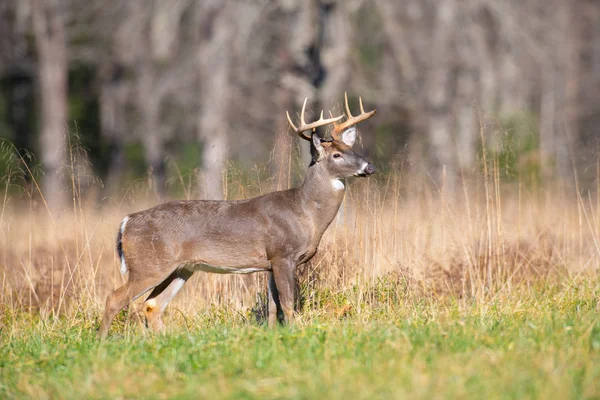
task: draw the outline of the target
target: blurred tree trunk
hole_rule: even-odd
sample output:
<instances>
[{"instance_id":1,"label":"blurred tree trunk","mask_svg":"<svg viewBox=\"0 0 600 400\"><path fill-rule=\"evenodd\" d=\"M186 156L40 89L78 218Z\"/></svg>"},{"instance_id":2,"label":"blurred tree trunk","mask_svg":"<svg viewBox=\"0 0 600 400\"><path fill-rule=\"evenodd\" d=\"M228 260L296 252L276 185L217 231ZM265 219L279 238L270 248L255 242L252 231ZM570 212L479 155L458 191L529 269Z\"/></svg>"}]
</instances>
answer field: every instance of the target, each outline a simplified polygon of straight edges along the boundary
<instances>
[{"instance_id":1,"label":"blurred tree trunk","mask_svg":"<svg viewBox=\"0 0 600 400\"><path fill-rule=\"evenodd\" d=\"M100 88L99 101L100 123L101 135L109 141L110 155L105 185L106 189L109 194L115 194L118 189L125 171L126 164L124 148L127 129L125 110L127 99L127 89L123 78L123 74L119 67L111 65L105 67L103 72L100 77Z\"/></svg>"},{"instance_id":2,"label":"blurred tree trunk","mask_svg":"<svg viewBox=\"0 0 600 400\"><path fill-rule=\"evenodd\" d=\"M300 52L301 47L298 43L300 36L294 34L295 27L298 22L297 5L292 3L284 3L282 9L281 17L283 20L282 29L279 33L287 39L282 42L282 46L279 50L277 59L280 69L278 73L280 77L278 86L275 93L277 108L276 112L278 116L275 130L272 160L273 190L284 190L290 188L292 179L293 151L294 143L298 140L296 133L292 131L285 116L286 110L294 120L298 112L297 105L298 92L305 83L297 74L297 57L295 52ZM305 145L301 139L300 147Z\"/></svg>"},{"instance_id":3,"label":"blurred tree trunk","mask_svg":"<svg viewBox=\"0 0 600 400\"><path fill-rule=\"evenodd\" d=\"M311 0L291 2L286 6L290 21L289 38L284 52L284 71L281 82L282 89L288 94L281 93L282 98L287 98L290 114L294 119L300 110L304 97L309 99L306 115L308 121L312 117L318 118L318 114L321 109L329 109L332 101L337 105L338 100L333 98L340 93L349 76L349 66L347 62L349 47L350 33L344 24L347 20L346 3L339 1L326 1ZM301 140L300 151L302 163L306 165L311 161L310 146ZM284 154L276 154L277 159L285 159ZM277 150L285 148L278 145Z\"/></svg>"},{"instance_id":4,"label":"blurred tree trunk","mask_svg":"<svg viewBox=\"0 0 600 400\"><path fill-rule=\"evenodd\" d=\"M278 113L281 117L277 118L277 123L275 131L275 143L273 151L273 162L274 190L283 190L288 189L291 185L292 155L292 148L296 134L290 128L287 119L283 117L285 112L289 111L291 116L294 115L294 96L291 88L287 87L283 81L280 87L276 90L275 94L279 108ZM284 72L281 76L286 77L290 72L291 65L289 57L284 56ZM302 142L301 145L306 145Z\"/></svg>"},{"instance_id":5,"label":"blurred tree trunk","mask_svg":"<svg viewBox=\"0 0 600 400\"><path fill-rule=\"evenodd\" d=\"M556 76L557 86L555 107L554 132L552 148L552 155L554 159L556 176L562 179L572 176L572 168L570 151L571 147L569 119L569 99L568 92L570 63L575 57L576 47L575 43L569 41L569 37L574 27L570 24L573 22L572 17L576 3L560 0L557 8L557 26L560 33L555 40L555 44L550 48L555 48L560 55L556 58Z\"/></svg>"},{"instance_id":6,"label":"blurred tree trunk","mask_svg":"<svg viewBox=\"0 0 600 400\"><path fill-rule=\"evenodd\" d=\"M564 0L557 0L554 5L557 12L546 22L547 32L543 39L547 49L552 49L558 57L549 57L545 54L542 70L541 102L540 113L540 147L541 163L543 175L547 178L568 176L571 169L569 161L568 150L567 114L566 110L568 106L566 92L568 81L567 75L569 54L571 50L568 41L569 26L572 3L567 4Z\"/></svg>"},{"instance_id":7,"label":"blurred tree trunk","mask_svg":"<svg viewBox=\"0 0 600 400\"><path fill-rule=\"evenodd\" d=\"M165 191L166 173L164 147L164 139L160 129L160 108L161 96L154 90L157 77L153 60L149 59L145 59L140 67L138 82L138 96L139 108L141 115L141 130L142 142L145 154L146 164L151 170L153 190L161 199L164 195Z\"/></svg>"},{"instance_id":8,"label":"blurred tree trunk","mask_svg":"<svg viewBox=\"0 0 600 400\"><path fill-rule=\"evenodd\" d=\"M475 165L476 157L476 147L477 131L475 123L475 108L477 104L477 88L478 70L476 48L475 44L477 33L475 27L476 22L473 15L469 15L468 21L463 21L464 26L460 32L457 42L457 51L459 59L459 70L456 83L457 86L456 91L458 107L457 114L457 143L458 163L462 173L471 173Z\"/></svg>"},{"instance_id":9,"label":"blurred tree trunk","mask_svg":"<svg viewBox=\"0 0 600 400\"><path fill-rule=\"evenodd\" d=\"M141 20L142 34L139 45L145 50L139 56L137 68L138 72L137 88L138 94L138 106L141 116L141 136L145 154L146 164L150 169L152 175L151 184L156 195L160 198L164 197L166 190L165 136L161 128L161 104L164 97L164 91L161 87L166 72L161 73L161 67L169 65L171 53L176 46L177 32L176 23L182 13L184 1L175 2L174 7L167 7L161 2L149 6L145 1L136 3L140 14L144 16Z\"/></svg>"},{"instance_id":10,"label":"blurred tree trunk","mask_svg":"<svg viewBox=\"0 0 600 400\"><path fill-rule=\"evenodd\" d=\"M291 53L295 58L296 66L301 72L297 77L305 82L297 87L310 89L303 93L299 89L300 95L296 97L299 100L305 97L309 97L308 110L314 110L319 107L319 100L317 96L318 88L322 82L324 72L321 63L321 40L322 16L320 12L320 5L318 0L306 0L298 2L299 6L297 17L293 26L292 39L290 43ZM302 143L300 147L302 162L307 165L311 161L310 147ZM295 110L300 110L299 105Z\"/></svg>"},{"instance_id":11,"label":"blurred tree trunk","mask_svg":"<svg viewBox=\"0 0 600 400\"><path fill-rule=\"evenodd\" d=\"M458 162L462 172L471 173L476 161L476 154L477 132L475 121L475 112L476 102L475 98L477 82L476 81L476 73L472 68L468 68L460 72L457 81L457 93L458 101L457 130L458 134L457 141Z\"/></svg>"},{"instance_id":12,"label":"blurred tree trunk","mask_svg":"<svg viewBox=\"0 0 600 400\"><path fill-rule=\"evenodd\" d=\"M350 60L352 40L351 21L347 3L344 1L332 1L325 6L324 17L322 23L323 34L322 57L322 64L325 72L323 81L320 88L320 102L323 109L334 112L341 112L342 109L336 110L335 108L340 105L341 95L347 90L350 79L351 64Z\"/></svg>"},{"instance_id":13,"label":"blurred tree trunk","mask_svg":"<svg viewBox=\"0 0 600 400\"><path fill-rule=\"evenodd\" d=\"M60 0L32 0L32 18L38 62L41 113L40 124L41 128L40 137L40 143L41 159L45 175L43 181L43 193L51 210L60 210L65 204L66 197L64 181L61 170L66 164L66 145L65 140L68 133L66 125L67 111L67 52L64 25Z\"/></svg>"},{"instance_id":14,"label":"blurred tree trunk","mask_svg":"<svg viewBox=\"0 0 600 400\"><path fill-rule=\"evenodd\" d=\"M600 117L598 96L600 92L600 28L600 6L595 0L578 0L570 3L571 11L569 25L567 33L569 49L566 84L565 128L570 152L567 160L566 177L573 173L571 169L573 165L579 167L577 172L580 179L591 181L598 180L596 169L588 168L590 162L598 160L598 147L600 136ZM565 163L559 159L559 165Z\"/></svg>"},{"instance_id":15,"label":"blurred tree trunk","mask_svg":"<svg viewBox=\"0 0 600 400\"><path fill-rule=\"evenodd\" d=\"M394 2L386 0L376 0L376 6L378 7L379 15L383 23L383 29L386 34L388 42L391 48L393 57L399 69L403 79L408 82L410 87L416 83L418 72L415 65L415 61L412 56L406 36L404 28L394 6ZM401 4L402 8L407 4ZM422 11L419 7L421 13Z\"/></svg>"},{"instance_id":16,"label":"blurred tree trunk","mask_svg":"<svg viewBox=\"0 0 600 400\"><path fill-rule=\"evenodd\" d=\"M198 134L203 143L202 160L202 166L199 178L200 197L204 199L219 200L224 199L224 175L226 171L229 146L228 137L229 122L228 118L230 88L230 71L232 59L232 44L234 32L232 13L234 8L226 4L219 7L211 21L206 21L209 40L201 50L199 60L199 68L202 90L202 109L199 115Z\"/></svg>"},{"instance_id":17,"label":"blurred tree trunk","mask_svg":"<svg viewBox=\"0 0 600 400\"><path fill-rule=\"evenodd\" d=\"M433 40L430 52L431 61L426 79L426 97L427 105L426 109L429 128L429 136L431 148L432 176L439 187L443 188L449 192L453 192L456 183L455 150L452 138L452 128L453 122L451 104L451 83L452 77L451 46L452 36L454 32L454 23L456 19L456 0L441 0L436 10Z\"/></svg>"},{"instance_id":18,"label":"blurred tree trunk","mask_svg":"<svg viewBox=\"0 0 600 400\"><path fill-rule=\"evenodd\" d=\"M273 153L273 175L274 179L273 186L273 190L284 190L291 187L292 153L292 149L294 137L291 133L287 126L287 120L281 119L276 130L275 139L275 143ZM291 106L292 102L287 93L280 93L278 97ZM308 144L302 143L300 145L306 145Z\"/></svg>"},{"instance_id":19,"label":"blurred tree trunk","mask_svg":"<svg viewBox=\"0 0 600 400\"><path fill-rule=\"evenodd\" d=\"M479 105L481 106L483 113L496 113L498 98L498 88L499 84L497 74L497 68L496 51L498 46L497 33L493 17L486 8L479 9L471 28L471 36L475 50L475 61L477 65L479 76Z\"/></svg>"},{"instance_id":20,"label":"blurred tree trunk","mask_svg":"<svg viewBox=\"0 0 600 400\"><path fill-rule=\"evenodd\" d=\"M521 50L515 48L512 44L507 41L503 41L500 51L501 53L499 62L500 68L499 72L500 86L500 116L509 116L527 110L527 101L530 83L524 78L523 68L519 64L517 58Z\"/></svg>"}]
</instances>

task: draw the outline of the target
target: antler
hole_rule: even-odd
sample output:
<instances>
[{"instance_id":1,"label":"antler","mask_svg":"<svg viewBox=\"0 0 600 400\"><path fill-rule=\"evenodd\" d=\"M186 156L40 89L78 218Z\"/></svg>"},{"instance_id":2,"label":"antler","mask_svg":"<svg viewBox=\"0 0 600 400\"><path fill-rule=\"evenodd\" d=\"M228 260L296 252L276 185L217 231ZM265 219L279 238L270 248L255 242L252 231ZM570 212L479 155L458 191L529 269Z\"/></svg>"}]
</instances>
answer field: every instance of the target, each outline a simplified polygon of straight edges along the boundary
<instances>
[{"instance_id":1,"label":"antler","mask_svg":"<svg viewBox=\"0 0 600 400\"><path fill-rule=\"evenodd\" d=\"M360 111L362 112L357 116L353 116L351 113L348 102L347 94L345 91L345 104L346 112L348 119L344 122L340 124L335 124L333 132L331 133L333 140L339 140L342 138L340 136L343 131L352 126L357 124L370 118L376 114L376 109L369 112L365 112L362 101L362 97L359 97Z\"/></svg>"},{"instance_id":2,"label":"antler","mask_svg":"<svg viewBox=\"0 0 600 400\"><path fill-rule=\"evenodd\" d=\"M308 140L312 140L310 136L306 136L303 132L310 130L314 131L318 127L333 123L334 123L344 117L342 116L325 119L323 117L323 112L321 110L320 119L307 125L304 119L305 108L307 102L307 98L305 98L302 108L300 116L300 126L296 127L293 123L290 117L288 112L286 110L286 115L289 123L295 132L299 134L301 138Z\"/></svg>"}]
</instances>

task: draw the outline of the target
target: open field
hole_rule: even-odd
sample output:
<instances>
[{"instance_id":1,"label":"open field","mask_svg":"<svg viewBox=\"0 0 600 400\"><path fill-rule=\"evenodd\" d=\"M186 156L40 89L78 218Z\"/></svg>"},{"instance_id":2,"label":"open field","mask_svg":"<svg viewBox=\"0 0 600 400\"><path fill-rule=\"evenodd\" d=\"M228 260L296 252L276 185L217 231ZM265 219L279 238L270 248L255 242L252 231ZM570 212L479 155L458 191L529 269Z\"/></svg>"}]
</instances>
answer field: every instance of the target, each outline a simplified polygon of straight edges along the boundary
<instances>
[{"instance_id":1,"label":"open field","mask_svg":"<svg viewBox=\"0 0 600 400\"><path fill-rule=\"evenodd\" d=\"M0 397L5 398L315 398L464 397L600 398L600 307L599 303L600 227L598 196L575 185L551 186L500 182L499 172L493 168L465 181L455 195L411 181L396 170L373 179L350 182L342 210L326 234L316 258L299 269L299 324L270 331L265 326L265 275L232 276L197 273L167 309L166 322L171 331L165 336L148 335L136 303L121 313L113 325L107 343L97 343L95 336L106 295L121 283L114 247L116 229L122 216L157 202L143 185L116 198L96 200L92 186L82 190L78 176L73 177L73 210L59 215L48 213L34 185L4 192L0 220ZM246 197L270 190L259 181L250 184L230 183L231 198Z\"/></svg>"},{"instance_id":2,"label":"open field","mask_svg":"<svg viewBox=\"0 0 600 400\"><path fill-rule=\"evenodd\" d=\"M369 294L377 299L368 309L345 316L337 315L332 307L328 313L306 311L299 326L269 330L241 314L224 316L218 309L191 316L167 336L148 337L139 325L119 323L119 332L106 342L98 343L93 335L98 316L76 315L66 320L30 318L5 313L0 348L0 398L365 398L598 398L600 394L600 311L597 289L585 284L561 288L544 288L524 290L490 302L473 304L451 301L427 301L395 296L395 287L388 281ZM349 290L320 300L349 304L360 301L356 291Z\"/></svg>"}]
</instances>

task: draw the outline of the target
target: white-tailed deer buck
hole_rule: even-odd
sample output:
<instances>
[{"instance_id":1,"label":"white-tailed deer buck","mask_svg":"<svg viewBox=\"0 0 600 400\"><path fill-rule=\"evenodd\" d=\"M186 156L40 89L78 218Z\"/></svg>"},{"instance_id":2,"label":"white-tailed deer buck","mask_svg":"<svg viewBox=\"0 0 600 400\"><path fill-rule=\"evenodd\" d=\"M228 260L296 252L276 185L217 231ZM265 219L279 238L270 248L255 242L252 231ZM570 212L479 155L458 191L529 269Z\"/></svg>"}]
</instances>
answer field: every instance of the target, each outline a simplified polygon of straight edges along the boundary
<instances>
[{"instance_id":1,"label":"white-tailed deer buck","mask_svg":"<svg viewBox=\"0 0 600 400\"><path fill-rule=\"evenodd\" d=\"M308 124L304 121L305 99L300 116L300 124L297 128L287 114L289 123L296 133L311 143L312 160L304 183L298 187L242 201L172 201L124 217L118 233L117 248L121 263L121 274L129 273L128 282L108 296L104 315L99 331L99 338L105 338L116 314L129 303L152 289L143 306L148 323L153 330L163 330L162 311L196 270L223 273L249 273L261 271L269 271L269 326L276 325L278 311L283 310L286 322L293 320L294 304L294 277L296 266L311 259L314 255L324 232L336 215L344 196L345 187L341 179L353 176L366 176L375 173L375 167L352 150L357 135L356 124L375 115L376 110L365 112L360 99L360 115L352 116L345 95L346 122L336 123L345 115L324 119L322 111L319 120ZM316 134L316 127L334 124L330 141L323 140Z\"/></svg>"}]
</instances>

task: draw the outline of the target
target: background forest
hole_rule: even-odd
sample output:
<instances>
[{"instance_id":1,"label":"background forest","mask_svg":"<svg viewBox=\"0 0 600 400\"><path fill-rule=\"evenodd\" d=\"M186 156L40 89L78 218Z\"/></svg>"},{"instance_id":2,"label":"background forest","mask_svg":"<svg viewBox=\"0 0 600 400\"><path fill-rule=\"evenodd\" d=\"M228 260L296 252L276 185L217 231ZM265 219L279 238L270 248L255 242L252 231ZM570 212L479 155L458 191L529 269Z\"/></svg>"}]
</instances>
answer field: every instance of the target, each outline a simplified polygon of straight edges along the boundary
<instances>
[{"instance_id":1,"label":"background forest","mask_svg":"<svg viewBox=\"0 0 600 400\"><path fill-rule=\"evenodd\" d=\"M30 163L43 166L43 190L50 204L59 207L68 197L68 181L60 171L69 164L68 143L80 142L88 155L77 161L85 171L79 175L103 181L103 193L109 195L150 174L156 194L173 193L173 181L182 177L193 184L193 197L223 198L226 165L246 170L270 160L288 159L290 144L296 141L287 131L286 109L296 115L305 96L311 100L309 109L339 112L345 90L354 104L360 94L368 108L377 108L380 114L362 127L365 150L385 172L400 153L409 174L452 191L458 181L478 171L482 146L498 156L504 179L572 178L575 167L584 183L595 178L600 119L600 5L594 0L424 0L312 0L308 1L286 0L183 0L161 1L137 0L3 0L0 5L0 137L10 140L22 153L36 156ZM267 177L277 176L277 171L263 171ZM308 158L302 145L303 164Z\"/></svg>"}]
</instances>

